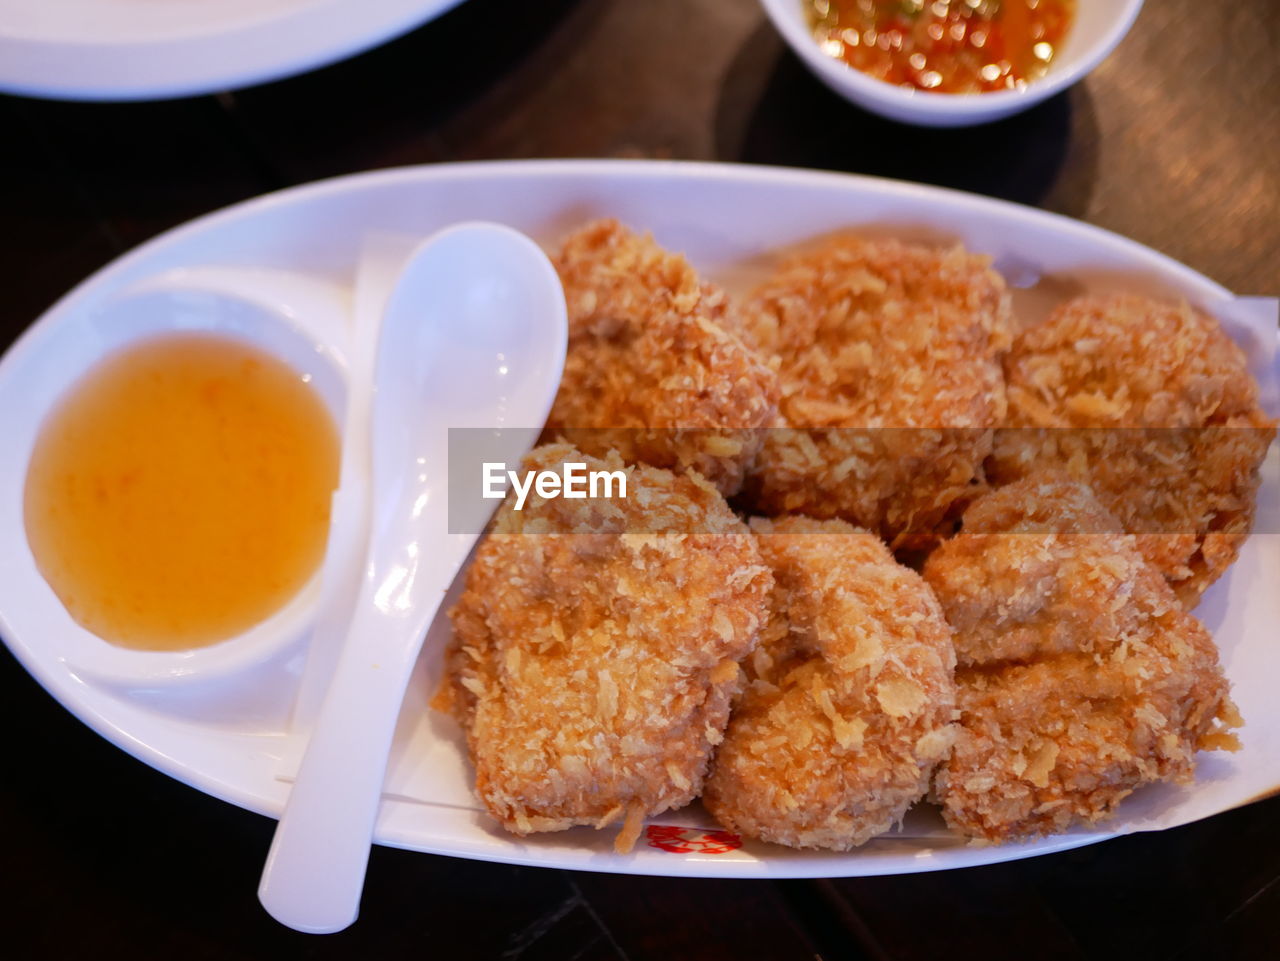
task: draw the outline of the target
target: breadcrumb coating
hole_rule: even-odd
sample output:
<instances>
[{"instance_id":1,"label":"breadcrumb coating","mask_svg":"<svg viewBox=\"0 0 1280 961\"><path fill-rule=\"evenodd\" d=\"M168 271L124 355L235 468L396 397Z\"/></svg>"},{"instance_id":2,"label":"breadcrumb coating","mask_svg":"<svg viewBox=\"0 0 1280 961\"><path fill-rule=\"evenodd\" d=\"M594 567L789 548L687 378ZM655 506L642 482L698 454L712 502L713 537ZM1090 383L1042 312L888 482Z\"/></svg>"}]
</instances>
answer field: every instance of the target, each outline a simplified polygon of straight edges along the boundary
<instances>
[{"instance_id":1,"label":"breadcrumb coating","mask_svg":"<svg viewBox=\"0 0 1280 961\"><path fill-rule=\"evenodd\" d=\"M848 850L889 829L926 793L933 769L949 749L954 698L954 657L949 628L928 585L917 574L898 564L878 537L839 521L791 517L776 520L752 519L762 555L775 577L768 623L758 648L746 664L749 684L736 703L725 739L718 749L703 799L708 810L727 827L748 836L796 847Z\"/></svg>"},{"instance_id":2,"label":"breadcrumb coating","mask_svg":"<svg viewBox=\"0 0 1280 961\"><path fill-rule=\"evenodd\" d=\"M736 492L762 441L758 429L774 424L778 397L777 377L737 335L739 325L722 290L701 280L683 257L666 252L647 235L637 235L612 219L589 224L569 237L554 261L565 291L569 323L569 344L563 379L547 425L547 436L563 437L594 456L617 450L626 461L678 470L695 469L729 496Z\"/></svg>"},{"instance_id":3,"label":"breadcrumb coating","mask_svg":"<svg viewBox=\"0 0 1280 961\"><path fill-rule=\"evenodd\" d=\"M946 529L950 521L982 487L982 462L991 450L992 431L1006 416L1000 357L1010 342L1010 305L1005 283L984 258L957 247L948 250L841 235L789 261L756 292L743 311L750 339L778 370L782 388L781 417L792 430L770 431L747 487L755 510L768 515L790 512L847 519L880 535L896 547Z\"/></svg>"},{"instance_id":4,"label":"breadcrumb coating","mask_svg":"<svg viewBox=\"0 0 1280 961\"><path fill-rule=\"evenodd\" d=\"M719 493L700 477L646 467L626 467L616 454L603 461L583 455L567 444L537 448L525 461L525 469L556 470L566 461L585 463L588 470L627 470L629 496L605 501L531 498L519 512L509 497L467 572L466 591L450 613L456 636L446 656L446 678L434 706L453 713L464 727L476 774L476 794L504 828L519 835L585 824L600 827L624 821L617 843L622 851L634 844L644 817L685 805L700 793L713 747L720 742L740 675L739 661L753 650L765 619L772 578L748 529L730 510Z\"/></svg>"},{"instance_id":5,"label":"breadcrumb coating","mask_svg":"<svg viewBox=\"0 0 1280 961\"><path fill-rule=\"evenodd\" d=\"M1136 543L1083 485L1059 475L1036 475L983 496L965 512L963 532L936 549L923 570L955 632L959 728L952 754L936 774L935 791L949 826L967 836L997 842L1064 831L1076 822L1091 824L1112 816L1123 799L1144 783L1192 780L1197 750L1238 748L1228 728L1240 725L1210 632L1182 608L1172 589L1138 551Z\"/></svg>"},{"instance_id":6,"label":"breadcrumb coating","mask_svg":"<svg viewBox=\"0 0 1280 961\"><path fill-rule=\"evenodd\" d=\"M1006 483L1045 469L1060 470L1089 483L1103 505L1132 533L1139 535L1139 551L1163 573L1188 609L1234 561L1252 523L1262 463L1276 427L1259 407L1257 389L1242 352L1213 318L1182 303L1170 303L1132 295L1087 296L1065 303L1043 323L1020 333L1005 361L1009 406L1006 429L998 432L988 471L993 483Z\"/></svg>"},{"instance_id":7,"label":"breadcrumb coating","mask_svg":"<svg viewBox=\"0 0 1280 961\"><path fill-rule=\"evenodd\" d=\"M981 842L1005 842L1103 821L1140 785L1193 779L1197 750L1237 750L1238 717L1210 633L1186 611L1234 560L1253 520L1261 463L1275 433L1241 352L1212 318L1187 306L1126 295L1080 297L1013 338L1008 291L985 256L841 234L791 259L739 309L681 258L611 219L575 231L555 259L569 309L570 341L564 376L541 446L526 459L525 470L558 470L567 462L628 474L627 499L507 501L468 570L436 705L463 725L482 803L513 834L614 825L618 851L633 847L647 818L702 797L709 812L739 834L796 847L848 850L890 829L931 786L951 829ZM937 546L917 576L892 557ZM745 526L723 499L742 492L738 505L766 515Z\"/></svg>"}]
</instances>

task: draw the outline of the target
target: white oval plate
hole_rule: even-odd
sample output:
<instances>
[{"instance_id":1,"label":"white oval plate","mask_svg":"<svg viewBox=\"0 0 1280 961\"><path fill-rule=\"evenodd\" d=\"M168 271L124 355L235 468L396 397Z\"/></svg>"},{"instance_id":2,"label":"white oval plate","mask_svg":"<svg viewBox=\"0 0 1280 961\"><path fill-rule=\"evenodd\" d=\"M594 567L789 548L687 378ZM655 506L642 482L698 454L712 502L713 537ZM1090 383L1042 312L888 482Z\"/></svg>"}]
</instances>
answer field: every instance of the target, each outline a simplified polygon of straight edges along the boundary
<instances>
[{"instance_id":1,"label":"white oval plate","mask_svg":"<svg viewBox=\"0 0 1280 961\"><path fill-rule=\"evenodd\" d=\"M195 95L251 85L310 70L374 47L443 14L462 0L146 0L0 0L0 92L70 100L145 100Z\"/></svg>"},{"instance_id":2,"label":"white oval plate","mask_svg":"<svg viewBox=\"0 0 1280 961\"><path fill-rule=\"evenodd\" d=\"M998 258L1013 274L1035 271L1055 276L1036 293L1019 295L1020 310L1034 310L1076 285L1091 289L1120 287L1183 296L1211 310L1228 310L1231 294L1199 274L1131 241L1042 211L934 188L842 175L738 166L616 161L551 161L428 166L363 174L283 191L204 217L153 240L91 277L46 313L0 361L0 414L5 437L19 436L24 405L7 403L42 342L124 289L175 268L249 266L298 272L323 282L350 285L367 237L389 234L420 238L459 220L505 222L547 243L588 218L610 215L643 229L734 290L756 279L781 248L835 229L856 226L908 237L958 240ZM738 850L703 835L714 827L696 807L667 816L627 857L612 853L612 833L584 829L520 840L503 833L481 811L471 795L470 773L457 727L425 707L437 680L447 624L434 625L403 710L376 835L378 842L416 850L513 863L661 875L764 877L868 875L942 869L1036 855L1204 816L1270 793L1280 787L1280 716L1270 704L1280 656L1273 634L1280 605L1280 534L1254 534L1233 571L1210 590L1197 612L1214 632L1247 725L1240 754L1204 757L1194 786L1148 788L1128 800L1108 833L1082 831L1025 844L975 848L948 834L927 807L911 813L903 830L848 854L801 852L750 843ZM139 759L203 791L271 817L281 811L302 737L287 730L296 672L251 672L204 692L192 687L159 699L153 692L110 689L78 675L59 655L56 636L22 627L30 595L43 589L21 534L20 484L3 481L25 473L27 449L7 444L0 461L0 529L9 531L0 560L0 631L25 667L78 718ZM1262 498L1273 505L1280 483L1271 463Z\"/></svg>"}]
</instances>

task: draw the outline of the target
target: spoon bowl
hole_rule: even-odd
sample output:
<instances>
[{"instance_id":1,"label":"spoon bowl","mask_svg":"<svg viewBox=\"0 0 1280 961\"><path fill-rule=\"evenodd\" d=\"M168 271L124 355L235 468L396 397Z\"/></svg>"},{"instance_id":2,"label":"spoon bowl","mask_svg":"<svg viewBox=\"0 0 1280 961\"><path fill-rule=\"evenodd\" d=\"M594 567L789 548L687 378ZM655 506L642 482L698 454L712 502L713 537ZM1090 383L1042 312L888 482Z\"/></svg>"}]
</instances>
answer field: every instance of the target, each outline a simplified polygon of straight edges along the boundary
<instances>
[{"instance_id":1,"label":"spoon bowl","mask_svg":"<svg viewBox=\"0 0 1280 961\"><path fill-rule=\"evenodd\" d=\"M536 440L559 385L567 342L565 304L557 274L538 246L517 231L494 224L474 223L447 228L422 244L409 258L387 302L378 337L369 435L373 508L363 579L348 633L269 853L258 894L271 916L300 931L322 934L340 930L355 920L391 742L404 691L424 637L446 591L474 543L475 533L451 533L448 521L448 435L452 428L490 429L507 461L517 461Z\"/></svg>"}]
</instances>

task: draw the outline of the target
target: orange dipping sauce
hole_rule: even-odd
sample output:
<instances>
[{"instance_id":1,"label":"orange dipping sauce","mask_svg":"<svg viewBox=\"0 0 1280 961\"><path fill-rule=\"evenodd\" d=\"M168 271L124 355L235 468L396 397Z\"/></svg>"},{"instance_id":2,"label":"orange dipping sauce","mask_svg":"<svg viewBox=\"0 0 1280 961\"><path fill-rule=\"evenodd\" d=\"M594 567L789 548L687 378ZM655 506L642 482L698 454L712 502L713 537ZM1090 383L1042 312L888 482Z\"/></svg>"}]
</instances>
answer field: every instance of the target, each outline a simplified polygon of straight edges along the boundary
<instances>
[{"instance_id":1,"label":"orange dipping sauce","mask_svg":"<svg viewBox=\"0 0 1280 961\"><path fill-rule=\"evenodd\" d=\"M295 370L270 355L235 340L204 334L171 334L123 350L89 371L47 417L30 461L25 488L25 529L38 568L76 622L106 640L123 647L151 650L188 650L232 637L270 616L290 600L317 570L326 548L331 494L338 478L339 438L332 418L320 397Z\"/></svg>"},{"instance_id":2,"label":"orange dipping sauce","mask_svg":"<svg viewBox=\"0 0 1280 961\"><path fill-rule=\"evenodd\" d=\"M816 38L825 52L878 79L930 91L948 93L978 93L1021 88L1045 73L1068 31L1075 16L1075 0L806 0Z\"/></svg>"}]
</instances>

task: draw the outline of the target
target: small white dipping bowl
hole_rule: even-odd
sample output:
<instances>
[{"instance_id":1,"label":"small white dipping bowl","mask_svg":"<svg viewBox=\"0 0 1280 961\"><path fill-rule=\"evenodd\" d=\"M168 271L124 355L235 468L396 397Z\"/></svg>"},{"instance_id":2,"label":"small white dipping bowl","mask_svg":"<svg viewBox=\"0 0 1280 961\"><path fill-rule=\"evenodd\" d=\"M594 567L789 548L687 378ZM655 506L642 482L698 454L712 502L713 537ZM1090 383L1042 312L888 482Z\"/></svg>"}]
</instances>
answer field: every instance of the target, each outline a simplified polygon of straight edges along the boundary
<instances>
[{"instance_id":1,"label":"small white dipping bowl","mask_svg":"<svg viewBox=\"0 0 1280 961\"><path fill-rule=\"evenodd\" d=\"M1076 83L1105 59L1130 29L1142 6L1142 0L1077 0L1075 19L1062 46L1056 53L1045 76L1030 82L1025 89L975 94L935 93L887 83L872 77L821 51L809 24L807 0L760 0L774 26L805 64L826 85L846 99L874 113L904 123L936 127L957 127L991 122L1025 110Z\"/></svg>"},{"instance_id":2,"label":"small white dipping bowl","mask_svg":"<svg viewBox=\"0 0 1280 961\"><path fill-rule=\"evenodd\" d=\"M345 360L338 346L345 337L345 292L321 281L277 271L210 267L170 271L92 306L79 306L83 298L71 298L56 318L20 340L0 365L0 409L6 410L6 446L0 454L0 536L5 546L0 562L0 576L20 587L21 602L5 612L13 633L50 646L82 680L139 689L224 678L278 657L309 634L320 590L319 573L278 612L234 638L189 650L136 650L108 643L75 622L38 572L26 538L22 507L27 465L45 417L84 373L113 352L153 337L180 332L220 334L267 351L307 377L339 424L345 404Z\"/></svg>"}]
</instances>

